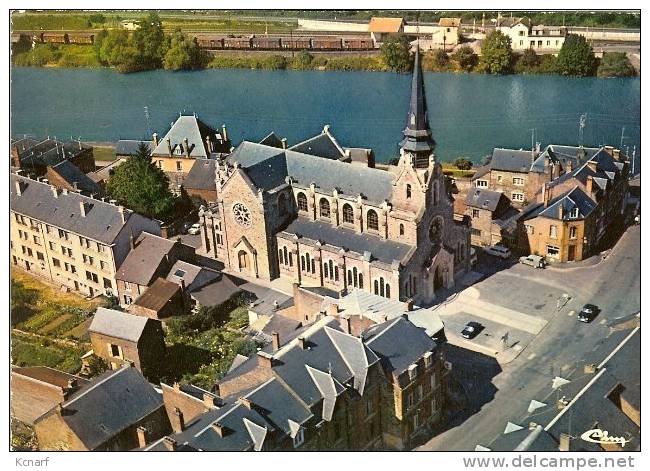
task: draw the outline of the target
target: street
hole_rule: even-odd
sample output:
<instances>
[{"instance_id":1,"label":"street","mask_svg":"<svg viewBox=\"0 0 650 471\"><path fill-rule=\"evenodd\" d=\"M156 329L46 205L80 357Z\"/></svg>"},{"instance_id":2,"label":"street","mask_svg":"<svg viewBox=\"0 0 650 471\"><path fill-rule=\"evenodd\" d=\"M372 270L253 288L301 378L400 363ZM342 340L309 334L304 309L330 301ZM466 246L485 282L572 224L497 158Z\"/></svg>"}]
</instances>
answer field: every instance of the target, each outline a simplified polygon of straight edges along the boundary
<instances>
[{"instance_id":1,"label":"street","mask_svg":"<svg viewBox=\"0 0 650 471\"><path fill-rule=\"evenodd\" d=\"M458 300L466 299L483 302L491 306L507 306L506 314L520 312L526 316L523 322L517 321L519 327L531 326L530 316L538 317L538 322L522 334L515 329L510 329L508 345L512 345L514 336L521 335L520 347L511 361L492 361L487 355L490 348L503 349L498 343L501 329L492 335L498 342L473 349L481 353L474 353L451 346L448 357L453 365L455 376L462 384L469 401L465 411L451 420L446 430L416 449L428 451L472 451L478 444L487 447L502 434L508 421L516 423L527 416L527 409L531 400L540 399L541 391L547 388L554 377L571 372L582 357L594 349L599 341L608 335L607 323L611 320L640 312L640 226L632 226L625 233L606 259L593 266L578 268L536 270L518 264L494 274L471 288L480 292L479 298L462 293ZM454 331L470 317L474 320L484 320L486 334L496 327L490 319L491 313L482 313L485 319L476 319L477 309L470 304L471 317L466 313L443 315L450 343L466 347ZM592 323L584 324L576 320L576 314L585 303L593 303L602 310ZM558 309L557 299L565 292L571 298ZM510 315L502 316L496 324L508 323ZM457 315L458 321L450 322Z\"/></svg>"}]
</instances>

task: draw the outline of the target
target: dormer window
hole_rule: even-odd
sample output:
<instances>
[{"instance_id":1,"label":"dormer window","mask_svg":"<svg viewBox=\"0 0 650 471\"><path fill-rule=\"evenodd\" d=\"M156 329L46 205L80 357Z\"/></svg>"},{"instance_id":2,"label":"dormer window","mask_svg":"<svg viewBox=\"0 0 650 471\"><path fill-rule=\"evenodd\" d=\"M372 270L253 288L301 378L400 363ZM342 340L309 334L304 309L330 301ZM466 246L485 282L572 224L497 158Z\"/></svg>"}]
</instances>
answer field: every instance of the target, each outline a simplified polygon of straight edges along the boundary
<instances>
[{"instance_id":1,"label":"dormer window","mask_svg":"<svg viewBox=\"0 0 650 471\"><path fill-rule=\"evenodd\" d=\"M408 376L410 381L414 381L417 376L417 365L415 364L411 364L408 368Z\"/></svg>"},{"instance_id":2,"label":"dormer window","mask_svg":"<svg viewBox=\"0 0 650 471\"><path fill-rule=\"evenodd\" d=\"M570 217L574 219L579 217L579 208L575 207L573 208L572 208L570 213Z\"/></svg>"},{"instance_id":3,"label":"dormer window","mask_svg":"<svg viewBox=\"0 0 650 471\"><path fill-rule=\"evenodd\" d=\"M433 353L431 352L426 352L424 355L424 363L427 368L431 366L433 362Z\"/></svg>"}]
</instances>

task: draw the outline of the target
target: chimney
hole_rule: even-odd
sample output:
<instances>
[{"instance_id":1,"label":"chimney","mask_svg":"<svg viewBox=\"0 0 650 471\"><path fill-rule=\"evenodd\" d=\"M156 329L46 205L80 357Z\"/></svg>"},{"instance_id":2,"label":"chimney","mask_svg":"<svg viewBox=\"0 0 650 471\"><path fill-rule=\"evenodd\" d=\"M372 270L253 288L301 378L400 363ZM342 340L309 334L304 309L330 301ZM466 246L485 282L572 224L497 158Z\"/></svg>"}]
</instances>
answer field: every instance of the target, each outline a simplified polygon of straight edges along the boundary
<instances>
[{"instance_id":1,"label":"chimney","mask_svg":"<svg viewBox=\"0 0 650 471\"><path fill-rule=\"evenodd\" d=\"M414 304L414 300L412 298L408 298L410 299L407 299L406 304L407 311L413 311Z\"/></svg>"},{"instance_id":2,"label":"chimney","mask_svg":"<svg viewBox=\"0 0 650 471\"><path fill-rule=\"evenodd\" d=\"M17 196L21 196L22 194L23 186L23 182L19 180L16 180L15 183L16 194Z\"/></svg>"},{"instance_id":3,"label":"chimney","mask_svg":"<svg viewBox=\"0 0 650 471\"><path fill-rule=\"evenodd\" d=\"M184 147L186 155L188 158L190 155L190 150L188 138L184 138L183 143L184 141Z\"/></svg>"},{"instance_id":4,"label":"chimney","mask_svg":"<svg viewBox=\"0 0 650 471\"><path fill-rule=\"evenodd\" d=\"M87 211L86 203L84 201L80 201L79 204L80 209L80 213L82 217L86 217Z\"/></svg>"},{"instance_id":5,"label":"chimney","mask_svg":"<svg viewBox=\"0 0 650 471\"><path fill-rule=\"evenodd\" d=\"M325 125L324 125L323 129L323 133L325 134L329 133L330 127L330 126L331 125L327 124Z\"/></svg>"},{"instance_id":6,"label":"chimney","mask_svg":"<svg viewBox=\"0 0 650 471\"><path fill-rule=\"evenodd\" d=\"M351 334L352 334L351 321L351 317L348 315L342 315L344 316L340 316L340 320L341 326L346 333Z\"/></svg>"},{"instance_id":7,"label":"chimney","mask_svg":"<svg viewBox=\"0 0 650 471\"><path fill-rule=\"evenodd\" d=\"M298 345L301 349L305 350L307 347L306 339L302 336L301 336L297 338L298 344Z\"/></svg>"},{"instance_id":8,"label":"chimney","mask_svg":"<svg viewBox=\"0 0 650 471\"><path fill-rule=\"evenodd\" d=\"M139 447L142 448L146 446L147 444L147 432L148 432L146 428L140 425L137 429L137 434Z\"/></svg>"},{"instance_id":9,"label":"chimney","mask_svg":"<svg viewBox=\"0 0 650 471\"><path fill-rule=\"evenodd\" d=\"M181 283L181 289L184 294L186 290L186 286L185 281L182 277L180 281Z\"/></svg>"},{"instance_id":10,"label":"chimney","mask_svg":"<svg viewBox=\"0 0 650 471\"><path fill-rule=\"evenodd\" d=\"M273 352L276 352L280 347L280 337L278 332L272 332L272 348Z\"/></svg>"},{"instance_id":11,"label":"chimney","mask_svg":"<svg viewBox=\"0 0 650 471\"><path fill-rule=\"evenodd\" d=\"M166 139L167 143L169 156L172 156L172 150L171 139L169 138Z\"/></svg>"},{"instance_id":12,"label":"chimney","mask_svg":"<svg viewBox=\"0 0 650 471\"><path fill-rule=\"evenodd\" d=\"M568 161L567 159L566 166L567 166L566 171L567 173L571 173L573 170L573 162L570 158Z\"/></svg>"},{"instance_id":13,"label":"chimney","mask_svg":"<svg viewBox=\"0 0 650 471\"><path fill-rule=\"evenodd\" d=\"M544 183L542 189L542 193L544 208L547 208L548 206L550 193L547 187L547 185L548 184Z\"/></svg>"},{"instance_id":14,"label":"chimney","mask_svg":"<svg viewBox=\"0 0 650 471\"><path fill-rule=\"evenodd\" d=\"M225 124L223 124L222 127L222 134L224 141L228 141L228 132Z\"/></svg>"},{"instance_id":15,"label":"chimney","mask_svg":"<svg viewBox=\"0 0 650 471\"><path fill-rule=\"evenodd\" d=\"M616 149L616 148L612 150L612 155L614 159L618 161L620 158L620 149Z\"/></svg>"},{"instance_id":16,"label":"chimney","mask_svg":"<svg viewBox=\"0 0 650 471\"><path fill-rule=\"evenodd\" d=\"M170 419L172 428L176 433L182 432L185 428L184 415L182 411L176 406L172 412Z\"/></svg>"},{"instance_id":17,"label":"chimney","mask_svg":"<svg viewBox=\"0 0 650 471\"><path fill-rule=\"evenodd\" d=\"M213 151L212 144L209 134L205 139L208 153L212 153Z\"/></svg>"},{"instance_id":18,"label":"chimney","mask_svg":"<svg viewBox=\"0 0 650 471\"><path fill-rule=\"evenodd\" d=\"M58 189L54 186L52 184L51 188L53 193L54 198L58 198L59 192L58 194Z\"/></svg>"},{"instance_id":19,"label":"chimney","mask_svg":"<svg viewBox=\"0 0 650 471\"><path fill-rule=\"evenodd\" d=\"M283 149L287 149L287 140L286 138L282 138L281 141L282 147Z\"/></svg>"},{"instance_id":20,"label":"chimney","mask_svg":"<svg viewBox=\"0 0 650 471\"><path fill-rule=\"evenodd\" d=\"M607 153L611 156L613 156L614 147L612 146L605 146L604 148Z\"/></svg>"},{"instance_id":21,"label":"chimney","mask_svg":"<svg viewBox=\"0 0 650 471\"><path fill-rule=\"evenodd\" d=\"M332 316L337 316L338 314L338 306L336 303L332 303L327 306L327 315Z\"/></svg>"},{"instance_id":22,"label":"chimney","mask_svg":"<svg viewBox=\"0 0 650 471\"><path fill-rule=\"evenodd\" d=\"M549 173L550 167L550 159L547 154L547 156L544 157L544 173L548 175L550 172Z\"/></svg>"},{"instance_id":23,"label":"chimney","mask_svg":"<svg viewBox=\"0 0 650 471\"><path fill-rule=\"evenodd\" d=\"M75 191L78 191L79 187L78 189L78 183L77 181L73 181L73 187Z\"/></svg>"},{"instance_id":24,"label":"chimney","mask_svg":"<svg viewBox=\"0 0 650 471\"><path fill-rule=\"evenodd\" d=\"M587 176L586 184L586 188L587 194L591 196L591 195L593 191L593 177L590 175Z\"/></svg>"},{"instance_id":25,"label":"chimney","mask_svg":"<svg viewBox=\"0 0 650 471\"><path fill-rule=\"evenodd\" d=\"M582 160L586 155L586 153L583 146L580 146L578 149L576 155L578 164L579 162L580 164Z\"/></svg>"},{"instance_id":26,"label":"chimney","mask_svg":"<svg viewBox=\"0 0 650 471\"><path fill-rule=\"evenodd\" d=\"M272 368L273 366L273 356L270 354L266 352L262 351L258 351L257 354L257 361L259 366L265 368Z\"/></svg>"},{"instance_id":27,"label":"chimney","mask_svg":"<svg viewBox=\"0 0 650 471\"><path fill-rule=\"evenodd\" d=\"M177 443L176 440L169 436L165 436L163 439L163 443L165 447L168 451L176 451L177 447Z\"/></svg>"},{"instance_id":28,"label":"chimney","mask_svg":"<svg viewBox=\"0 0 650 471\"><path fill-rule=\"evenodd\" d=\"M158 136L158 134L154 132L152 137L153 137L154 148L155 147L157 147L159 143Z\"/></svg>"},{"instance_id":29,"label":"chimney","mask_svg":"<svg viewBox=\"0 0 650 471\"><path fill-rule=\"evenodd\" d=\"M279 308L279 302L276 300L274 300L273 303L273 311L277 311Z\"/></svg>"},{"instance_id":30,"label":"chimney","mask_svg":"<svg viewBox=\"0 0 650 471\"><path fill-rule=\"evenodd\" d=\"M240 402L246 409L251 410L253 409L254 405L250 399L245 397L241 397L243 398L240 398Z\"/></svg>"},{"instance_id":31,"label":"chimney","mask_svg":"<svg viewBox=\"0 0 650 471\"><path fill-rule=\"evenodd\" d=\"M121 223L124 224L125 224L126 220L124 207L120 205L119 207L118 205L118 212L120 213L121 219Z\"/></svg>"},{"instance_id":32,"label":"chimney","mask_svg":"<svg viewBox=\"0 0 650 471\"><path fill-rule=\"evenodd\" d=\"M67 389L69 390L76 389L78 385L78 383L76 379L74 378L70 378L67 383Z\"/></svg>"},{"instance_id":33,"label":"chimney","mask_svg":"<svg viewBox=\"0 0 650 471\"><path fill-rule=\"evenodd\" d=\"M409 319L408 314L404 313L402 314L402 318L404 318L407 322Z\"/></svg>"},{"instance_id":34,"label":"chimney","mask_svg":"<svg viewBox=\"0 0 650 471\"><path fill-rule=\"evenodd\" d=\"M565 433L560 433L559 451L570 451L570 443L571 437L570 435Z\"/></svg>"},{"instance_id":35,"label":"chimney","mask_svg":"<svg viewBox=\"0 0 650 471\"><path fill-rule=\"evenodd\" d=\"M563 220L564 216L564 207L562 203L561 203L558 208L558 215L560 220Z\"/></svg>"},{"instance_id":36,"label":"chimney","mask_svg":"<svg viewBox=\"0 0 650 471\"><path fill-rule=\"evenodd\" d=\"M214 422L211 427L219 437L223 438L225 436L226 432L225 427L220 423L218 422Z\"/></svg>"},{"instance_id":37,"label":"chimney","mask_svg":"<svg viewBox=\"0 0 650 471\"><path fill-rule=\"evenodd\" d=\"M559 162L557 162L553 164L552 171L552 179L554 180L560 177L560 166Z\"/></svg>"}]
</instances>

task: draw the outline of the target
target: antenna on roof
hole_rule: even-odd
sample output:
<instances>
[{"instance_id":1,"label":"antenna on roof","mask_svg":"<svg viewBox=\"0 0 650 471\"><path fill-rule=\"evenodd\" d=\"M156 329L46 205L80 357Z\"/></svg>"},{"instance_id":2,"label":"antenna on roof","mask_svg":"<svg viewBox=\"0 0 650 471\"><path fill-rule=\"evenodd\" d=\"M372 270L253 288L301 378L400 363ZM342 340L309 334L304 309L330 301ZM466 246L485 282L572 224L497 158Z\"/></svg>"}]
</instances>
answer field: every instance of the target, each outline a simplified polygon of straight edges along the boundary
<instances>
[{"instance_id":1,"label":"antenna on roof","mask_svg":"<svg viewBox=\"0 0 650 471\"><path fill-rule=\"evenodd\" d=\"M148 106L144 106L144 111L145 119L147 124L147 128L148 136L149 136L153 133L151 132L150 117L149 110Z\"/></svg>"},{"instance_id":2,"label":"antenna on roof","mask_svg":"<svg viewBox=\"0 0 650 471\"><path fill-rule=\"evenodd\" d=\"M583 145L584 128L586 127L586 123L587 115L588 114L584 113L580 116L579 121L579 146L582 147Z\"/></svg>"}]
</instances>

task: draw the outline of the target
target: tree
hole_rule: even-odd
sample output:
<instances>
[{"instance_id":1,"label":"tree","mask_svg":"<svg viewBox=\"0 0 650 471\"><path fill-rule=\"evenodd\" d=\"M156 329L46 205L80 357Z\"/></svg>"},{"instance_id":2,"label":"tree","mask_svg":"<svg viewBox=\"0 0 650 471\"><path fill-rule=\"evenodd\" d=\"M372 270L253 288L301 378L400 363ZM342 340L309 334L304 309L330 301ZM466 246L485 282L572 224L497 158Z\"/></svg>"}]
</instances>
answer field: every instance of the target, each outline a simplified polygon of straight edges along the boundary
<instances>
[{"instance_id":1,"label":"tree","mask_svg":"<svg viewBox=\"0 0 650 471\"><path fill-rule=\"evenodd\" d=\"M600 77L624 77L636 75L636 72L627 55L622 52L605 52L598 67L597 74Z\"/></svg>"},{"instance_id":2,"label":"tree","mask_svg":"<svg viewBox=\"0 0 650 471\"><path fill-rule=\"evenodd\" d=\"M514 69L516 73L536 73L540 62L540 58L532 48L527 48L521 55L517 57Z\"/></svg>"},{"instance_id":3,"label":"tree","mask_svg":"<svg viewBox=\"0 0 650 471\"><path fill-rule=\"evenodd\" d=\"M469 170L472 168L473 164L469 159L463 158L458 158L454 161L454 165L460 170Z\"/></svg>"},{"instance_id":4,"label":"tree","mask_svg":"<svg viewBox=\"0 0 650 471\"><path fill-rule=\"evenodd\" d=\"M452 59L456 61L459 66L463 71L470 72L477 65L478 61L478 56L474 52L471 47L467 46L462 46L452 55Z\"/></svg>"},{"instance_id":5,"label":"tree","mask_svg":"<svg viewBox=\"0 0 650 471\"><path fill-rule=\"evenodd\" d=\"M487 73L496 74L510 73L513 57L510 38L500 31L494 30L487 34L483 43L481 51L480 68Z\"/></svg>"},{"instance_id":6,"label":"tree","mask_svg":"<svg viewBox=\"0 0 650 471\"><path fill-rule=\"evenodd\" d=\"M142 68L159 68L162 64L163 57L165 57L167 47L167 43L160 18L157 13L151 12L145 20L141 22L141 27L133 33L133 38L134 44L139 54L139 61Z\"/></svg>"},{"instance_id":7,"label":"tree","mask_svg":"<svg viewBox=\"0 0 650 471\"><path fill-rule=\"evenodd\" d=\"M567 35L556 60L556 69L559 74L573 76L589 76L594 74L597 62L592 49L584 37L576 35L570 34Z\"/></svg>"},{"instance_id":8,"label":"tree","mask_svg":"<svg viewBox=\"0 0 650 471\"><path fill-rule=\"evenodd\" d=\"M438 49L433 52L432 62L435 68L439 70L447 68L449 64L449 57L445 51L441 49Z\"/></svg>"},{"instance_id":9,"label":"tree","mask_svg":"<svg viewBox=\"0 0 650 471\"><path fill-rule=\"evenodd\" d=\"M180 30L177 30L171 38L169 47L164 57L163 62L164 68L170 70L188 70L200 68L204 66L206 61L206 57L204 53L200 48L195 38L191 39L186 38Z\"/></svg>"},{"instance_id":10,"label":"tree","mask_svg":"<svg viewBox=\"0 0 650 471\"><path fill-rule=\"evenodd\" d=\"M135 211L148 217L166 220L173 215L176 199L169 189L169 180L162 170L155 166L152 162L146 145L141 144L135 156L130 158L116 168L114 173L109 177L106 187L107 193L121 204Z\"/></svg>"},{"instance_id":11,"label":"tree","mask_svg":"<svg viewBox=\"0 0 650 471\"><path fill-rule=\"evenodd\" d=\"M398 35L390 35L385 39L380 48L382 60L389 69L396 72L405 72L411 69L410 43L405 35L400 34Z\"/></svg>"},{"instance_id":12,"label":"tree","mask_svg":"<svg viewBox=\"0 0 650 471\"><path fill-rule=\"evenodd\" d=\"M103 39L99 48L99 61L110 66L115 67L122 72L128 72L140 70L140 64L138 59L139 55L137 51L125 30L112 30Z\"/></svg>"}]
</instances>

